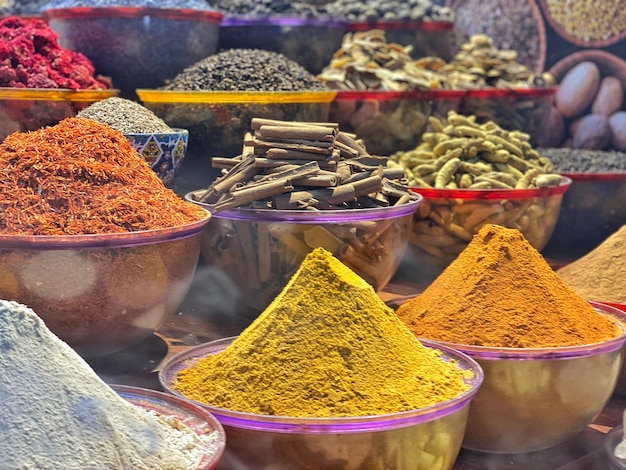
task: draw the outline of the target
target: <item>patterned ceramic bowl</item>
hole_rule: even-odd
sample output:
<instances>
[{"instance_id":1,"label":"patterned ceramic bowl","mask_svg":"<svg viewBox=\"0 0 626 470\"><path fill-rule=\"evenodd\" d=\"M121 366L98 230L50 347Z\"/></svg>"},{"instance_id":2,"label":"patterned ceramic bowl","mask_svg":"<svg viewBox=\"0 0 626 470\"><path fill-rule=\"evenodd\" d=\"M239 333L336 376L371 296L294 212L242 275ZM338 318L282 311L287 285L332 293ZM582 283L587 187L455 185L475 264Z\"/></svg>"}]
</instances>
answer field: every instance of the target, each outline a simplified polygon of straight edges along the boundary
<instances>
[{"instance_id":1,"label":"patterned ceramic bowl","mask_svg":"<svg viewBox=\"0 0 626 470\"><path fill-rule=\"evenodd\" d=\"M126 138L130 141L135 150L140 153L166 185L170 183L180 168L187 151L189 135L188 130L184 129L174 128L171 133L132 133L124 134Z\"/></svg>"}]
</instances>

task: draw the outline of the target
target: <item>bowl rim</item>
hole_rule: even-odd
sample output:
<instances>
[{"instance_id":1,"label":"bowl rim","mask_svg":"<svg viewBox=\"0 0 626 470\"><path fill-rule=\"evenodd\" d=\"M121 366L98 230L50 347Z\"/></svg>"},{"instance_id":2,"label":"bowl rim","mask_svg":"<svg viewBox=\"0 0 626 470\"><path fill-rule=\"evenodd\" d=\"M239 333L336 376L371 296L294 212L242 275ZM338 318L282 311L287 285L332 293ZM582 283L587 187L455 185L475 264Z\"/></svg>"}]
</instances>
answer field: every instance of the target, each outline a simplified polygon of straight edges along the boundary
<instances>
[{"instance_id":1,"label":"bowl rim","mask_svg":"<svg viewBox=\"0 0 626 470\"><path fill-rule=\"evenodd\" d=\"M619 335L603 342L572 346L533 348L521 348L478 346L440 341L436 342L462 352L475 359L486 360L515 360L519 361L538 360L565 360L612 352L621 349L626 343L626 312L606 304L595 301L586 301L598 312L611 317L614 322L623 332Z\"/></svg>"},{"instance_id":2,"label":"bowl rim","mask_svg":"<svg viewBox=\"0 0 626 470\"><path fill-rule=\"evenodd\" d=\"M427 198L466 199L507 199L511 200L560 195L566 192L572 183L572 179L561 174L562 180L558 185L534 188L514 189L485 188L481 189L465 189L459 188L455 189L439 188L431 188L412 186L409 189Z\"/></svg>"},{"instance_id":3,"label":"bowl rim","mask_svg":"<svg viewBox=\"0 0 626 470\"><path fill-rule=\"evenodd\" d=\"M421 195L416 194L418 197L399 205L368 208L309 211L310 210L289 210L267 209L237 208L213 212L209 204L199 202L193 199L193 195L205 190L195 190L186 194L185 199L211 212L213 218L222 219L251 220L273 222L285 221L286 222L315 224L332 222L332 223L356 221L376 220L396 218L413 214L424 199Z\"/></svg>"},{"instance_id":4,"label":"bowl rim","mask_svg":"<svg viewBox=\"0 0 626 470\"><path fill-rule=\"evenodd\" d=\"M182 399L174 395L150 389L133 386L117 384L113 384L109 386L121 397L134 405L163 414L164 408L168 411L172 409L180 409L182 413L189 413L195 418L205 423L208 428L213 432L217 432L218 436L216 452L212 454L203 454L201 459L195 470L208 470L214 467L216 463L220 460L224 452L226 444L226 434L224 428L217 418L206 409L188 400ZM181 415L173 415L183 421Z\"/></svg>"},{"instance_id":5,"label":"bowl rim","mask_svg":"<svg viewBox=\"0 0 626 470\"><path fill-rule=\"evenodd\" d=\"M210 91L206 90L196 91L170 90L150 89L140 88L135 91L140 100L145 103L162 103L167 104L196 103L217 104L215 103L253 104L311 103L330 103L336 96L336 90L292 91Z\"/></svg>"},{"instance_id":6,"label":"bowl rim","mask_svg":"<svg viewBox=\"0 0 626 470\"><path fill-rule=\"evenodd\" d=\"M0 234L0 250L10 249L33 250L59 250L132 247L189 238L203 231L211 217L210 212L203 208L205 212L204 218L190 223L178 226L158 229L129 232L122 232L99 234L62 235L20 235Z\"/></svg>"},{"instance_id":7,"label":"bowl rim","mask_svg":"<svg viewBox=\"0 0 626 470\"><path fill-rule=\"evenodd\" d=\"M620 182L626 179L626 169L621 171L617 171L610 173L585 173L563 172L559 173L563 176L565 176L575 181L590 181L611 182L613 179L616 182Z\"/></svg>"},{"instance_id":8,"label":"bowl rim","mask_svg":"<svg viewBox=\"0 0 626 470\"><path fill-rule=\"evenodd\" d=\"M405 30L434 32L449 31L453 30L455 21L428 21L421 19L414 20L408 19L406 20L399 20L387 21L383 20L363 21L347 21L347 31L351 32L362 31L366 31L371 29L394 30Z\"/></svg>"},{"instance_id":9,"label":"bowl rim","mask_svg":"<svg viewBox=\"0 0 626 470\"><path fill-rule=\"evenodd\" d=\"M76 90L64 88L29 88L7 87L0 87L0 99L5 100L53 101L69 101L92 102L111 97L115 97L119 95L120 89L103 89L99 90L91 89L80 89Z\"/></svg>"},{"instance_id":10,"label":"bowl rim","mask_svg":"<svg viewBox=\"0 0 626 470\"><path fill-rule=\"evenodd\" d=\"M240 16L229 16L225 15L219 27L264 26L310 26L317 27L329 26L341 28L345 28L346 21L334 18L322 19L324 18L308 18L292 16L276 16L262 17Z\"/></svg>"},{"instance_id":11,"label":"bowl rim","mask_svg":"<svg viewBox=\"0 0 626 470\"><path fill-rule=\"evenodd\" d=\"M451 399L420 409L380 415L368 416L325 418L277 416L254 414L234 411L205 404L186 397L171 386L176 373L194 361L207 355L216 353L226 348L237 336L233 336L212 341L192 347L171 357L161 368L158 373L159 381L165 391L206 408L224 425L253 430L281 433L353 433L379 431L401 428L432 421L452 414L466 407L478 391L484 379L484 374L480 365L472 358L462 352L443 344L428 340L419 340L424 346L441 351L446 360L455 360L462 370L472 373L472 377L466 377L465 381L471 387L466 391Z\"/></svg>"},{"instance_id":12,"label":"bowl rim","mask_svg":"<svg viewBox=\"0 0 626 470\"><path fill-rule=\"evenodd\" d=\"M180 135L189 137L189 130L184 128L179 128L173 127L175 128L171 128L171 132L158 132L136 133L123 133L124 136L131 137L157 136L165 136Z\"/></svg>"},{"instance_id":13,"label":"bowl rim","mask_svg":"<svg viewBox=\"0 0 626 470\"><path fill-rule=\"evenodd\" d=\"M42 9L42 17L47 20L68 19L102 19L115 18L142 19L146 16L160 19L183 20L191 20L199 22L214 23L219 24L224 16L221 12L214 10L205 10L186 8L161 8L142 6L75 6L77 7L54 8Z\"/></svg>"}]
</instances>

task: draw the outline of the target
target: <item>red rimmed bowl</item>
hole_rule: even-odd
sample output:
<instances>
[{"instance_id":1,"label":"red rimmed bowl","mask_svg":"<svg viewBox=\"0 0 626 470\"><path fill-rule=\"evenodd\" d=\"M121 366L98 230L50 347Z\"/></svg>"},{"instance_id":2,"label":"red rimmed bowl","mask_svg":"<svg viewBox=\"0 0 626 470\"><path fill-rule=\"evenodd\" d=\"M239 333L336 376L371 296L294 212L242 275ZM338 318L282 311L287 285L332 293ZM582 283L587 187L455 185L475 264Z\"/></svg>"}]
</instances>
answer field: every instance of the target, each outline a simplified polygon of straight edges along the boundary
<instances>
[{"instance_id":1,"label":"red rimmed bowl","mask_svg":"<svg viewBox=\"0 0 626 470\"><path fill-rule=\"evenodd\" d=\"M339 90L331 104L329 114L329 121L338 123L342 131L353 133L359 138L363 140L369 154L388 156L400 151L406 151L412 149L419 143L420 139L428 124L428 118L432 112L432 100L430 94L426 91L351 91Z\"/></svg>"},{"instance_id":2,"label":"red rimmed bowl","mask_svg":"<svg viewBox=\"0 0 626 470\"><path fill-rule=\"evenodd\" d=\"M122 398L134 405L148 411L164 417L175 419L178 424L193 430L198 437L198 443L203 448L195 449L188 449L191 454L199 456L198 462L187 470L210 470L215 469L224 452L226 440L225 430L218 420L205 409L179 397L161 392L137 387L121 385L112 385L113 390Z\"/></svg>"},{"instance_id":3,"label":"red rimmed bowl","mask_svg":"<svg viewBox=\"0 0 626 470\"><path fill-rule=\"evenodd\" d=\"M448 347L425 341L423 345L442 351L444 360L453 360L469 374L467 382L471 389L455 398L427 408L388 415L340 418L299 418L248 414L215 407L197 402L193 402L204 407L219 420L226 430L227 442L224 456L216 468L231 469L237 465L258 470L268 470L278 468L302 468L307 464L319 470L336 469L339 461L342 469L353 470L368 468L392 468L396 470L412 470L420 468L451 470L458 453L463 436L470 403L482 382L482 371L472 359ZM206 355L215 354L226 348L234 338L225 338L192 348L171 358L159 372L159 378L165 390L177 396L182 396L172 387L178 372Z\"/></svg>"},{"instance_id":4,"label":"red rimmed bowl","mask_svg":"<svg viewBox=\"0 0 626 470\"><path fill-rule=\"evenodd\" d=\"M541 348L508 348L486 347L447 343L441 343L471 357L483 368L485 376L483 384L472 401L463 447L478 451L492 453L525 453L552 447L580 433L602 410L613 393L622 365L626 340L626 313L600 303L588 302L600 313L610 317L620 326L622 333L616 337L601 343L569 347Z\"/></svg>"},{"instance_id":5,"label":"red rimmed bowl","mask_svg":"<svg viewBox=\"0 0 626 470\"><path fill-rule=\"evenodd\" d=\"M200 254L201 235L210 218L208 211L204 219L185 225L171 228L145 231L94 235L70 235L32 236L0 235L0 298L14 300L30 307L43 319L49 329L83 356L89 357L106 355L134 345L153 334L180 305L191 285Z\"/></svg>"},{"instance_id":6,"label":"red rimmed bowl","mask_svg":"<svg viewBox=\"0 0 626 470\"><path fill-rule=\"evenodd\" d=\"M413 274L419 281L428 282L433 280L463 251L474 235L487 223L495 224L520 230L528 242L538 251L542 251L550 239L558 220L564 195L573 182L568 178L563 176L563 181L557 186L523 189L443 189L414 187L410 189L424 197L424 201L415 214L409 247L405 260L409 266L414 266Z\"/></svg>"},{"instance_id":7,"label":"red rimmed bowl","mask_svg":"<svg viewBox=\"0 0 626 470\"><path fill-rule=\"evenodd\" d=\"M121 90L122 97L135 98L135 88L154 88L164 85L165 80L173 78L185 68L217 51L219 28L223 14L210 10L158 8L125 6L111 7L77 7L44 9L43 15L49 25L59 36L59 43L65 48L80 52L90 59L98 73L111 77L114 85Z\"/></svg>"}]
</instances>

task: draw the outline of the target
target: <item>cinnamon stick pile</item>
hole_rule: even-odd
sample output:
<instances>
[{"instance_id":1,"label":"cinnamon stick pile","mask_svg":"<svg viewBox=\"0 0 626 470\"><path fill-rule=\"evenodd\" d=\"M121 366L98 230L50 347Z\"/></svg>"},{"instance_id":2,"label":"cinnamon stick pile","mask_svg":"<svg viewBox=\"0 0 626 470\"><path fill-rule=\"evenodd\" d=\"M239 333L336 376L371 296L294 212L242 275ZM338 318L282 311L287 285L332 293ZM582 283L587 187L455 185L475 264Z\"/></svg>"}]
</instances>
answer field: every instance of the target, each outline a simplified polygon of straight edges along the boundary
<instances>
[{"instance_id":1,"label":"cinnamon stick pile","mask_svg":"<svg viewBox=\"0 0 626 470\"><path fill-rule=\"evenodd\" d=\"M213 212L236 208L295 210L326 210L380 207L403 204L418 197L406 185L404 170L400 168L386 168L387 158L369 155L362 141L352 134L340 131L337 123L316 123L283 121L255 118L250 122L253 132L245 135L242 154L234 158L213 158L213 167L222 168L223 175L215 180L206 190L195 193L196 201L208 204Z\"/></svg>"}]
</instances>

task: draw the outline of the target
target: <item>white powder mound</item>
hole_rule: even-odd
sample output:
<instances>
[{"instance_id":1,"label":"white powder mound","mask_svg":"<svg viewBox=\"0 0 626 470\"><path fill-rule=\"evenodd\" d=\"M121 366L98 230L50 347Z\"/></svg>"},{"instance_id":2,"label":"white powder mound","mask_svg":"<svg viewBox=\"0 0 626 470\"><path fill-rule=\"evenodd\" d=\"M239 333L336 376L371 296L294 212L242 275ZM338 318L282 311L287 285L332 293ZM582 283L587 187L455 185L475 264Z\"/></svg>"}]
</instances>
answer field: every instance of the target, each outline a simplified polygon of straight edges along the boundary
<instances>
[{"instance_id":1,"label":"white powder mound","mask_svg":"<svg viewBox=\"0 0 626 470\"><path fill-rule=\"evenodd\" d=\"M115 469L178 470L193 469L207 446L206 436L199 436L188 427L130 403L122 398L100 378L78 354L49 330L33 310L16 302L0 300L0 468L20 470L102 470ZM210 439L215 443L216 433L211 434Z\"/></svg>"}]
</instances>

